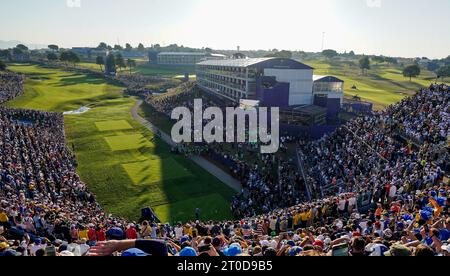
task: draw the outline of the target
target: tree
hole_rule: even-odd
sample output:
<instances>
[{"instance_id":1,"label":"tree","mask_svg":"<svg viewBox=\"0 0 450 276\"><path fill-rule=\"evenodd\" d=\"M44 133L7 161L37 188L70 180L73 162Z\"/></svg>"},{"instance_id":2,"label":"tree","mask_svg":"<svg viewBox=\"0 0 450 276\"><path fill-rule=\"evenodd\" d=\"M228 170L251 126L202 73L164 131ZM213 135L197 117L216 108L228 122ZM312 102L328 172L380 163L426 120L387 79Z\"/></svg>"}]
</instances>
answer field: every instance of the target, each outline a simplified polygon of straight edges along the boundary
<instances>
[{"instance_id":1,"label":"tree","mask_svg":"<svg viewBox=\"0 0 450 276\"><path fill-rule=\"evenodd\" d=\"M103 72L103 66L105 63L104 57L102 56L97 56L96 60L96 64L100 66L101 71Z\"/></svg>"},{"instance_id":2,"label":"tree","mask_svg":"<svg viewBox=\"0 0 450 276\"><path fill-rule=\"evenodd\" d=\"M58 55L57 57L56 53L52 52L48 52L50 53L47 53L47 57L48 61L53 62L57 60L58 60Z\"/></svg>"},{"instance_id":3,"label":"tree","mask_svg":"<svg viewBox=\"0 0 450 276\"><path fill-rule=\"evenodd\" d=\"M362 71L362 74L365 75L368 69L369 71L371 67L370 66L370 60L368 56L366 56L362 57L359 61L359 66Z\"/></svg>"},{"instance_id":4,"label":"tree","mask_svg":"<svg viewBox=\"0 0 450 276\"><path fill-rule=\"evenodd\" d=\"M446 58L442 59L442 62L446 65L450 65L450 56L449 56Z\"/></svg>"},{"instance_id":5,"label":"tree","mask_svg":"<svg viewBox=\"0 0 450 276\"><path fill-rule=\"evenodd\" d=\"M130 72L130 76L132 73L132 68L136 67L136 63L135 60L131 59L128 59L127 62L127 67L128 65Z\"/></svg>"},{"instance_id":6,"label":"tree","mask_svg":"<svg viewBox=\"0 0 450 276\"><path fill-rule=\"evenodd\" d=\"M141 51L145 51L145 46L141 43L139 43L138 47L138 51L143 52Z\"/></svg>"},{"instance_id":7,"label":"tree","mask_svg":"<svg viewBox=\"0 0 450 276\"><path fill-rule=\"evenodd\" d=\"M58 45L50 44L52 45L48 45L48 48L53 51L55 52L59 50L59 46Z\"/></svg>"},{"instance_id":8,"label":"tree","mask_svg":"<svg viewBox=\"0 0 450 276\"><path fill-rule=\"evenodd\" d=\"M121 51L123 50L123 47L119 45L114 45L114 50Z\"/></svg>"},{"instance_id":9,"label":"tree","mask_svg":"<svg viewBox=\"0 0 450 276\"><path fill-rule=\"evenodd\" d=\"M108 45L104 42L102 42L98 45L97 49L102 50L106 50L108 49Z\"/></svg>"},{"instance_id":10,"label":"tree","mask_svg":"<svg viewBox=\"0 0 450 276\"><path fill-rule=\"evenodd\" d=\"M66 64L66 67L70 59L70 56L68 51L63 51L65 52L62 52L60 56L60 60Z\"/></svg>"},{"instance_id":11,"label":"tree","mask_svg":"<svg viewBox=\"0 0 450 276\"><path fill-rule=\"evenodd\" d=\"M20 48L16 47L17 48L13 48L13 55L18 56L16 55L21 55L25 52Z\"/></svg>"},{"instance_id":12,"label":"tree","mask_svg":"<svg viewBox=\"0 0 450 276\"><path fill-rule=\"evenodd\" d=\"M284 58L288 58L288 59L292 58L292 52L285 50L281 50L283 51L275 52L271 54L266 55L266 57Z\"/></svg>"},{"instance_id":13,"label":"tree","mask_svg":"<svg viewBox=\"0 0 450 276\"><path fill-rule=\"evenodd\" d=\"M0 71L5 71L6 69L6 64L2 61L0 59Z\"/></svg>"},{"instance_id":14,"label":"tree","mask_svg":"<svg viewBox=\"0 0 450 276\"><path fill-rule=\"evenodd\" d=\"M385 62L386 58L385 60L385 57L381 56L374 56L370 59L373 59L371 60L377 63L381 63Z\"/></svg>"},{"instance_id":15,"label":"tree","mask_svg":"<svg viewBox=\"0 0 450 276\"><path fill-rule=\"evenodd\" d=\"M75 53L71 51L69 53L70 59L69 61L73 63L75 66L75 64L80 62L81 61L78 55Z\"/></svg>"},{"instance_id":16,"label":"tree","mask_svg":"<svg viewBox=\"0 0 450 276\"><path fill-rule=\"evenodd\" d=\"M121 70L122 68L126 68L126 66L125 61L123 57L120 53L116 55L115 60L116 66Z\"/></svg>"},{"instance_id":17,"label":"tree","mask_svg":"<svg viewBox=\"0 0 450 276\"><path fill-rule=\"evenodd\" d=\"M330 49L326 49L328 50L323 50L322 53L322 55L326 57L327 59L331 59L339 54L334 50Z\"/></svg>"},{"instance_id":18,"label":"tree","mask_svg":"<svg viewBox=\"0 0 450 276\"><path fill-rule=\"evenodd\" d=\"M443 66L437 71L437 75L438 77L436 78L440 78L444 79L446 77L450 77L450 65L446 65L448 66Z\"/></svg>"},{"instance_id":19,"label":"tree","mask_svg":"<svg viewBox=\"0 0 450 276\"><path fill-rule=\"evenodd\" d=\"M62 53L61 52L60 60L64 62L66 65L67 67L68 63L73 63L73 65L80 62L80 60L79 56L75 53L71 51L66 51Z\"/></svg>"},{"instance_id":20,"label":"tree","mask_svg":"<svg viewBox=\"0 0 450 276\"><path fill-rule=\"evenodd\" d=\"M421 71L420 67L418 64L414 64L412 65L406 66L403 70L403 76L405 77L409 77L411 82L413 77L416 77L420 75Z\"/></svg>"},{"instance_id":21,"label":"tree","mask_svg":"<svg viewBox=\"0 0 450 276\"><path fill-rule=\"evenodd\" d=\"M385 57L385 61L390 64L398 64L398 60L394 58L390 57Z\"/></svg>"},{"instance_id":22,"label":"tree","mask_svg":"<svg viewBox=\"0 0 450 276\"><path fill-rule=\"evenodd\" d=\"M354 57L355 56L355 52L353 50L351 51L350 51L348 55L351 57Z\"/></svg>"},{"instance_id":23,"label":"tree","mask_svg":"<svg viewBox=\"0 0 450 276\"><path fill-rule=\"evenodd\" d=\"M433 71L433 72L440 68L439 63L436 61L434 60L430 62L427 65L427 70L429 71Z\"/></svg>"},{"instance_id":24,"label":"tree","mask_svg":"<svg viewBox=\"0 0 450 276\"><path fill-rule=\"evenodd\" d=\"M25 52L29 50L30 49L26 46L22 44L19 44L15 47Z\"/></svg>"},{"instance_id":25,"label":"tree","mask_svg":"<svg viewBox=\"0 0 450 276\"><path fill-rule=\"evenodd\" d=\"M0 58L8 59L10 56L10 51L7 49L3 50L0 50Z\"/></svg>"},{"instance_id":26,"label":"tree","mask_svg":"<svg viewBox=\"0 0 450 276\"><path fill-rule=\"evenodd\" d=\"M204 49L206 53L211 54L213 51L211 48L207 47Z\"/></svg>"},{"instance_id":27,"label":"tree","mask_svg":"<svg viewBox=\"0 0 450 276\"><path fill-rule=\"evenodd\" d=\"M106 57L105 72L107 74L115 73L116 71L116 57L111 53Z\"/></svg>"},{"instance_id":28,"label":"tree","mask_svg":"<svg viewBox=\"0 0 450 276\"><path fill-rule=\"evenodd\" d=\"M133 46L132 48L131 44L127 43L126 42L125 51L130 52L133 50Z\"/></svg>"}]
</instances>

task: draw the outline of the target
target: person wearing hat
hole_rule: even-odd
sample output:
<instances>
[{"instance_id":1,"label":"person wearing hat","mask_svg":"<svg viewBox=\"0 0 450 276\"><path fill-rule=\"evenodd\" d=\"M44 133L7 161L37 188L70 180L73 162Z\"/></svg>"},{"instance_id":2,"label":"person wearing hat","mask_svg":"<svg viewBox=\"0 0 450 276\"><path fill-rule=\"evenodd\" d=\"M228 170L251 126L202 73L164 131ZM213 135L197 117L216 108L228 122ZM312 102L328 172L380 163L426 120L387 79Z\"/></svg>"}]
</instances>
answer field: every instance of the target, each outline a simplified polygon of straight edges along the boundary
<instances>
[{"instance_id":1,"label":"person wearing hat","mask_svg":"<svg viewBox=\"0 0 450 276\"><path fill-rule=\"evenodd\" d=\"M228 257L234 257L242 253L242 249L240 244L238 243L233 243L227 248L223 251L224 255Z\"/></svg>"},{"instance_id":2,"label":"person wearing hat","mask_svg":"<svg viewBox=\"0 0 450 276\"><path fill-rule=\"evenodd\" d=\"M0 253L2 253L2 252L7 250L9 248L9 244L6 242L0 242Z\"/></svg>"},{"instance_id":3,"label":"person wearing hat","mask_svg":"<svg viewBox=\"0 0 450 276\"><path fill-rule=\"evenodd\" d=\"M396 243L390 247L389 251L385 252L385 256L402 257L412 256L411 255L411 250L407 247L398 243Z\"/></svg>"},{"instance_id":4,"label":"person wearing hat","mask_svg":"<svg viewBox=\"0 0 450 276\"><path fill-rule=\"evenodd\" d=\"M183 257L196 257L197 255L197 253L195 249L191 247L187 247L183 248L179 253L178 256Z\"/></svg>"},{"instance_id":5,"label":"person wearing hat","mask_svg":"<svg viewBox=\"0 0 450 276\"><path fill-rule=\"evenodd\" d=\"M19 257L23 255L15 250L11 249L8 249L2 252L0 252L0 256L3 257Z\"/></svg>"},{"instance_id":6,"label":"person wearing hat","mask_svg":"<svg viewBox=\"0 0 450 276\"><path fill-rule=\"evenodd\" d=\"M136 248L132 248L125 251L120 255L123 257L145 257L150 255L148 254L143 251Z\"/></svg>"},{"instance_id":7,"label":"person wearing hat","mask_svg":"<svg viewBox=\"0 0 450 276\"><path fill-rule=\"evenodd\" d=\"M42 243L42 239L38 238L36 239L35 239L33 244L31 245L29 249L30 249L30 255L32 256L36 256L36 252L41 249L45 249L46 246Z\"/></svg>"}]
</instances>

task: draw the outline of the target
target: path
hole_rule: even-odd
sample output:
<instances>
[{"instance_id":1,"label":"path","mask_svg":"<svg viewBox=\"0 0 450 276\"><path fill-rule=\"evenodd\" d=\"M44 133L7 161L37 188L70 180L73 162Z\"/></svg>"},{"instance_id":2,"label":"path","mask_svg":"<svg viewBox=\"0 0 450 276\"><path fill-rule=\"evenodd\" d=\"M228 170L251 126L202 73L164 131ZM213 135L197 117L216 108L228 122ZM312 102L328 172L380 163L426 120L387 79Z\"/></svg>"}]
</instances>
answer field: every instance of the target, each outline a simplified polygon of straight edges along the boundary
<instances>
[{"instance_id":1,"label":"path","mask_svg":"<svg viewBox=\"0 0 450 276\"><path fill-rule=\"evenodd\" d=\"M199 156L193 156L189 157L192 161L213 175L225 184L237 192L241 192L242 188L240 182L224 171L204 158ZM139 107L141 106L143 102L142 100L138 100L136 104L132 109L132 117L144 126L149 130L156 134L157 133L161 134L160 138L166 143L171 146L176 146L171 137L167 134L162 131L157 127L147 120L139 115L138 112Z\"/></svg>"}]
</instances>

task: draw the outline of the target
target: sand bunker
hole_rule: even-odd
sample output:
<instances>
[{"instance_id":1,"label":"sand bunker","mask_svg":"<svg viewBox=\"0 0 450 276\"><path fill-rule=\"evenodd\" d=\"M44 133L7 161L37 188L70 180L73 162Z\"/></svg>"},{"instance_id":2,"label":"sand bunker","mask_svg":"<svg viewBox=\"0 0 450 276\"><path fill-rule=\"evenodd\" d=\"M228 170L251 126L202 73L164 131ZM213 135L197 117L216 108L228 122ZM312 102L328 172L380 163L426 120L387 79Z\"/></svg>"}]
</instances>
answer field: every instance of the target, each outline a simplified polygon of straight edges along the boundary
<instances>
[{"instance_id":1,"label":"sand bunker","mask_svg":"<svg viewBox=\"0 0 450 276\"><path fill-rule=\"evenodd\" d=\"M67 115L75 115L82 114L90 110L91 108L85 106L83 107L82 107L77 110L65 112L62 114Z\"/></svg>"}]
</instances>

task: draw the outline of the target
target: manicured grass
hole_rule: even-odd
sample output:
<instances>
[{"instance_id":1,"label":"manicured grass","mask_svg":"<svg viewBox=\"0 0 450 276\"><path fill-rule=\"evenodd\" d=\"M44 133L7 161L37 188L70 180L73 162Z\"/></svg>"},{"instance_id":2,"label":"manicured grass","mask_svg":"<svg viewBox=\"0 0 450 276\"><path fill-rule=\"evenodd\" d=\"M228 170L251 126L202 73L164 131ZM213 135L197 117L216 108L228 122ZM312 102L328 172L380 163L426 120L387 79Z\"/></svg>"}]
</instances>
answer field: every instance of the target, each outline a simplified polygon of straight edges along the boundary
<instances>
[{"instance_id":1,"label":"manicured grass","mask_svg":"<svg viewBox=\"0 0 450 276\"><path fill-rule=\"evenodd\" d=\"M349 98L356 95L360 96L364 100L374 103L374 107L378 110L400 101L406 96L412 95L420 89L426 87L435 82L434 75L427 70L423 70L420 76L411 80L403 76L401 67L384 63L380 64L372 64L372 69L368 71L368 74L363 76L355 61L354 63L348 63L336 61L315 61L305 61L305 63L315 68L314 74L319 75L333 75L345 81L345 96ZM354 85L358 89L351 89Z\"/></svg>"},{"instance_id":2,"label":"manicured grass","mask_svg":"<svg viewBox=\"0 0 450 276\"><path fill-rule=\"evenodd\" d=\"M118 120L120 121L113 121L97 122L95 123L99 131L103 131L120 130L132 129L132 127L127 121L123 120Z\"/></svg>"},{"instance_id":3,"label":"manicured grass","mask_svg":"<svg viewBox=\"0 0 450 276\"><path fill-rule=\"evenodd\" d=\"M122 165L125 170L136 185L149 184L153 183L158 182L164 177L167 179L174 179L192 176L188 170L180 165L172 158L160 159L159 157L154 159L149 159L145 161L123 164Z\"/></svg>"},{"instance_id":4,"label":"manicured grass","mask_svg":"<svg viewBox=\"0 0 450 276\"><path fill-rule=\"evenodd\" d=\"M7 105L14 107L54 111L63 111L74 110L87 105L92 109L80 115L69 115L65 117L66 134L70 147L74 146L79 165L78 171L82 179L96 195L98 200L107 212L131 219L139 219L140 209L148 206L153 208L162 221L186 221L193 218L197 207L203 210L204 218L214 220L231 219L229 203L234 192L210 174L185 157L172 154L168 146L132 118L131 111L136 102L135 98L123 97L122 92L123 88L106 83L103 79L30 65L12 65L9 69L28 74L29 77L26 81L24 94ZM32 78L41 77L40 81Z\"/></svg>"},{"instance_id":5,"label":"manicured grass","mask_svg":"<svg viewBox=\"0 0 450 276\"><path fill-rule=\"evenodd\" d=\"M154 145L148 141L145 137L140 134L133 134L131 135L123 135L107 137L104 138L110 147L112 151L120 151L133 149L144 148L150 148L154 147Z\"/></svg>"},{"instance_id":6,"label":"manicured grass","mask_svg":"<svg viewBox=\"0 0 450 276\"><path fill-rule=\"evenodd\" d=\"M39 67L37 65L17 64L8 66L10 70L19 72L27 75L27 84L23 95L17 98L12 104L24 108L42 110L49 110L61 112L75 110L83 106L108 100L120 98L122 89L107 83L103 80L86 74L77 74Z\"/></svg>"}]
</instances>

